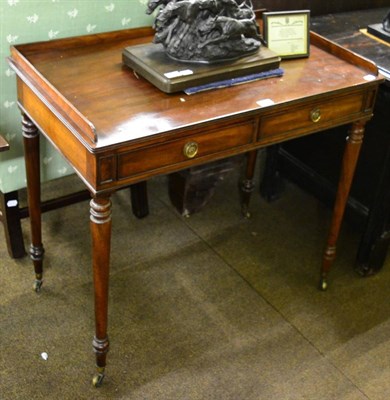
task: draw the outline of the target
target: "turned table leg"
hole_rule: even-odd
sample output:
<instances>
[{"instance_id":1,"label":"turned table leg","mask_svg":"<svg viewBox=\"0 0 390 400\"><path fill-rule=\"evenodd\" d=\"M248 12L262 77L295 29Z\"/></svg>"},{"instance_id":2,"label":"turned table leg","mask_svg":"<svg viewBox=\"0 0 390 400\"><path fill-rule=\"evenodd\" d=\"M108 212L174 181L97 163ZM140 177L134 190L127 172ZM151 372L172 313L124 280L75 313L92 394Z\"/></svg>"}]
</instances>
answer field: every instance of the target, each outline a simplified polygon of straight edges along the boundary
<instances>
[{"instance_id":1,"label":"turned table leg","mask_svg":"<svg viewBox=\"0 0 390 400\"><path fill-rule=\"evenodd\" d=\"M96 362L97 372L93 379L93 383L96 387L101 385L104 377L104 372L106 364L106 357L109 347L109 342L107 334L108 302L109 272L111 232L111 206L110 195L105 196L97 196L92 199L90 203L90 221L92 244L92 257L95 300L95 335L93 341L93 347L96 357Z\"/></svg>"},{"instance_id":2,"label":"turned table leg","mask_svg":"<svg viewBox=\"0 0 390 400\"><path fill-rule=\"evenodd\" d=\"M250 218L249 204L251 195L254 189L254 180L253 180L256 162L257 155L257 151L251 151L246 154L247 160L246 165L245 176L241 183L241 207L242 213L246 218Z\"/></svg>"},{"instance_id":3,"label":"turned table leg","mask_svg":"<svg viewBox=\"0 0 390 400\"><path fill-rule=\"evenodd\" d=\"M343 157L341 172L331 223L326 248L324 253L322 266L321 270L320 289L325 290L327 289L327 277L332 264L336 255L336 244L339 234L341 225L353 178L364 135L364 131L365 121L359 121L354 123L353 123L349 131Z\"/></svg>"},{"instance_id":4,"label":"turned table leg","mask_svg":"<svg viewBox=\"0 0 390 400\"><path fill-rule=\"evenodd\" d=\"M26 168L27 186L27 193L30 216L31 234L31 244L29 252L34 265L35 275L34 289L38 293L42 285L43 267L43 259L44 249L42 244L40 196L40 165L39 142L39 131L32 121L23 113L22 124Z\"/></svg>"}]
</instances>

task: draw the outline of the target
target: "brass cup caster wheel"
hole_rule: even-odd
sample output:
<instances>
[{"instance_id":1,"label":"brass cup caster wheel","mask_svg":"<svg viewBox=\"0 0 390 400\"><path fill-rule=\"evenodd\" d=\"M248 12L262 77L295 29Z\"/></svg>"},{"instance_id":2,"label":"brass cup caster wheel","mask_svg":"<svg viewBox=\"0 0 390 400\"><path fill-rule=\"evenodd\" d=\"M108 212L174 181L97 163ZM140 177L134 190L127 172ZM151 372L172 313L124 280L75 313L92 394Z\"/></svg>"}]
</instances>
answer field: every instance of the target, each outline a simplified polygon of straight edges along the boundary
<instances>
[{"instance_id":1,"label":"brass cup caster wheel","mask_svg":"<svg viewBox=\"0 0 390 400\"><path fill-rule=\"evenodd\" d=\"M104 372L104 368L101 369L99 368L97 373L94 376L92 380L92 382L93 386L97 388L101 386L103 382L105 376Z\"/></svg>"},{"instance_id":2,"label":"brass cup caster wheel","mask_svg":"<svg viewBox=\"0 0 390 400\"><path fill-rule=\"evenodd\" d=\"M33 288L36 293L39 293L41 289L43 281L42 279L37 279L34 281Z\"/></svg>"},{"instance_id":3,"label":"brass cup caster wheel","mask_svg":"<svg viewBox=\"0 0 390 400\"><path fill-rule=\"evenodd\" d=\"M320 280L319 289L322 291L326 291L328 287L328 285L327 281L325 277L322 277Z\"/></svg>"},{"instance_id":4,"label":"brass cup caster wheel","mask_svg":"<svg viewBox=\"0 0 390 400\"><path fill-rule=\"evenodd\" d=\"M242 207L241 211L244 218L249 219L251 218L251 214L247 206L242 206Z\"/></svg>"}]
</instances>

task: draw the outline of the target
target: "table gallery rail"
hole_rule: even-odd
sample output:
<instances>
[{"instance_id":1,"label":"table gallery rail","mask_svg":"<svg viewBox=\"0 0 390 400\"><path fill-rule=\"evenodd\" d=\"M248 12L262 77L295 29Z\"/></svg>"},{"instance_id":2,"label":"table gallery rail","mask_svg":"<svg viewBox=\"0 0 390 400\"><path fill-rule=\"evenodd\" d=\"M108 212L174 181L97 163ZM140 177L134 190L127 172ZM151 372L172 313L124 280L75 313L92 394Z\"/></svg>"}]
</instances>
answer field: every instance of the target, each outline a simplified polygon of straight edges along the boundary
<instances>
[{"instance_id":1,"label":"table gallery rail","mask_svg":"<svg viewBox=\"0 0 390 400\"><path fill-rule=\"evenodd\" d=\"M24 138L32 241L30 252L36 275L36 291L41 287L44 252L41 229L39 151L40 131L73 167L91 193L90 214L95 302L96 331L92 342L96 356L97 372L93 381L96 387L102 383L109 344L107 333L111 224L111 194L119 189L152 177L239 154L247 153L246 175L242 183L244 210L248 207L257 149L343 124L351 124L340 172L340 182L320 273L320 288L326 289L328 273L336 253L336 244L351 183L363 138L365 124L371 117L378 87L383 80L374 64L311 32L310 57L282 61L280 67L285 71L283 76L187 96L183 93L165 94L123 65L121 57L123 49L129 46L151 42L154 32L150 27L12 46L9 62L17 76L18 103L23 115L22 128Z\"/></svg>"}]
</instances>

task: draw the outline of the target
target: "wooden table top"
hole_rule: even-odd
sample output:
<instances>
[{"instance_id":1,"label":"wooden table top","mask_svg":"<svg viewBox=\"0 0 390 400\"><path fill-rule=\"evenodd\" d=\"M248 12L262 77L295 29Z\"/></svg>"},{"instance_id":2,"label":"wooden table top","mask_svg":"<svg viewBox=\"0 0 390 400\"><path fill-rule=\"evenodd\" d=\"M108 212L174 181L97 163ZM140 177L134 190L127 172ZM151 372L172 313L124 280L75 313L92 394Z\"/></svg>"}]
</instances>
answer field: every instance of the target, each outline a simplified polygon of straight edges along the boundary
<instances>
[{"instance_id":1,"label":"wooden table top","mask_svg":"<svg viewBox=\"0 0 390 400\"><path fill-rule=\"evenodd\" d=\"M267 79L228 88L210 91L188 96L183 93L167 94L160 91L144 79L138 77L122 63L122 50L126 47L151 41L153 32L150 28L138 29L23 45L13 46L11 62L36 91L64 121L76 128L84 141L85 146L91 151L145 139L153 135L186 129L220 119L228 119L237 115L248 115L260 113L266 108L299 103L302 99L315 98L319 95L339 93L367 83L367 74L377 74L374 64L349 61L339 55L339 49L333 51L331 46L323 45L322 40L311 34L311 57L284 61L280 64L285 72L283 77ZM258 103L266 98L272 100L269 106L263 107Z\"/></svg>"},{"instance_id":2,"label":"wooden table top","mask_svg":"<svg viewBox=\"0 0 390 400\"><path fill-rule=\"evenodd\" d=\"M3 151L8 150L9 148L9 144L0 134L0 152Z\"/></svg>"}]
</instances>

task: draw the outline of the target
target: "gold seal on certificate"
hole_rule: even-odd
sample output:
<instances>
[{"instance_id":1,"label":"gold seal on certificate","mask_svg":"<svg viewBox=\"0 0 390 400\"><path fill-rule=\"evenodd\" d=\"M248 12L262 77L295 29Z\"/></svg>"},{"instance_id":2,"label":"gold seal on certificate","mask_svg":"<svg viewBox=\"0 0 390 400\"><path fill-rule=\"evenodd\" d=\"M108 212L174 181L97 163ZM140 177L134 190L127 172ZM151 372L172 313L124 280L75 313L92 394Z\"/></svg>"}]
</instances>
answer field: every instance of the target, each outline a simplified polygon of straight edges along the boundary
<instances>
[{"instance_id":1,"label":"gold seal on certificate","mask_svg":"<svg viewBox=\"0 0 390 400\"><path fill-rule=\"evenodd\" d=\"M268 48L277 53L280 57L285 58L305 57L309 56L309 45L310 39L309 32L310 10L301 10L297 11L275 12L263 12L263 28L264 38L267 44Z\"/></svg>"}]
</instances>

